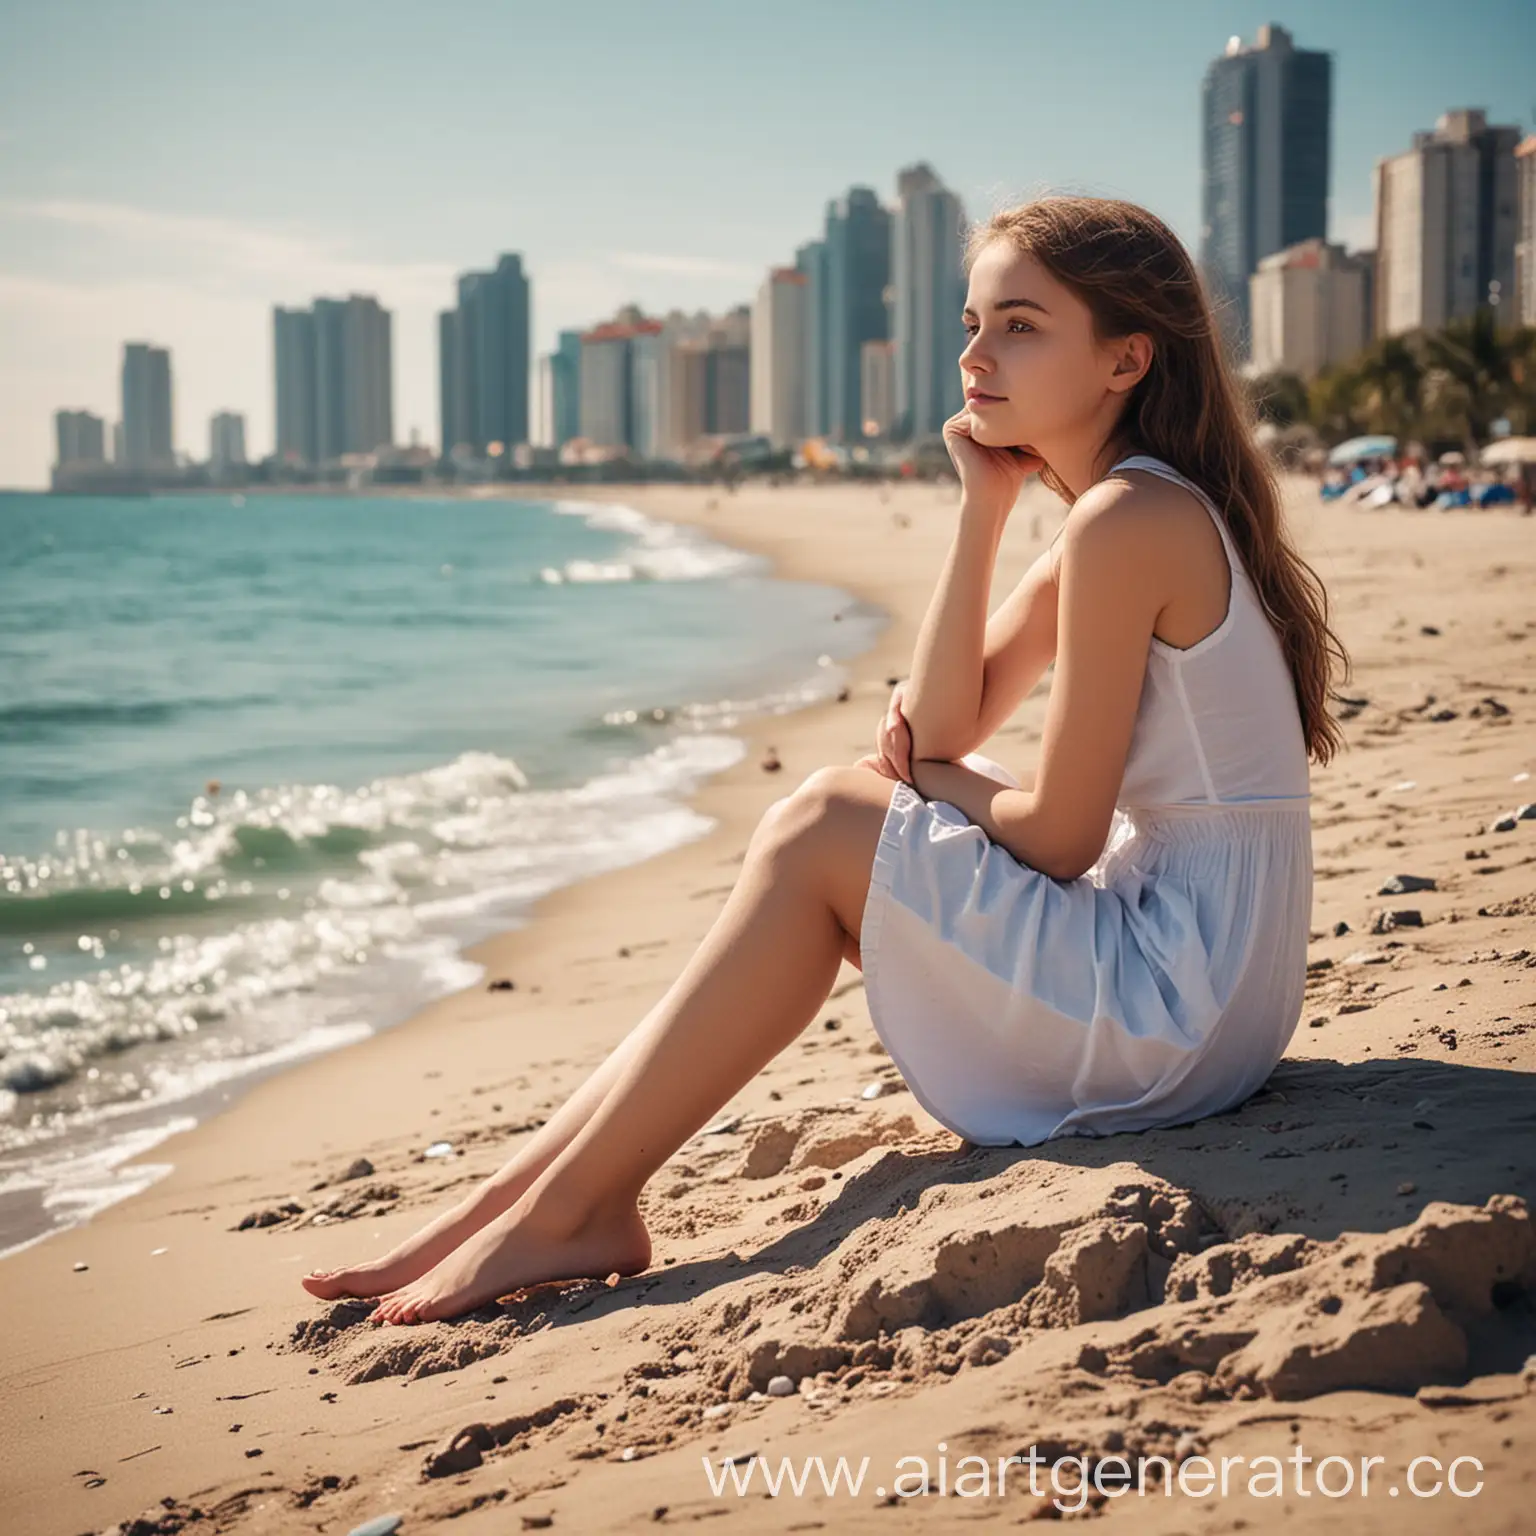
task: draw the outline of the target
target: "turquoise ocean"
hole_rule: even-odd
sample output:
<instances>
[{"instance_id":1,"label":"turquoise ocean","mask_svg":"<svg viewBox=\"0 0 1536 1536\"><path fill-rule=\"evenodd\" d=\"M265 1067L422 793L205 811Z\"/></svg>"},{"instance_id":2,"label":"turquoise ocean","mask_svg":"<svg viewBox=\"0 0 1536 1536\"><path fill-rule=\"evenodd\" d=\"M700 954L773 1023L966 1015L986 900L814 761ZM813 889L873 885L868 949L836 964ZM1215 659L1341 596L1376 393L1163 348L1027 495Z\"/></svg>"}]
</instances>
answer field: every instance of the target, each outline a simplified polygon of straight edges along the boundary
<instances>
[{"instance_id":1,"label":"turquoise ocean","mask_svg":"<svg viewBox=\"0 0 1536 1536\"><path fill-rule=\"evenodd\" d=\"M0 1253L77 1222L156 1178L155 1144L216 1110L252 1077L393 1025L432 999L480 979L461 948L524 920L533 902L551 890L698 838L711 824L684 802L698 784L741 759L740 722L824 700L846 680L841 663L872 645L885 616L836 589L775 579L763 560L618 504L420 497L190 496L111 499L0 494Z\"/></svg>"}]
</instances>

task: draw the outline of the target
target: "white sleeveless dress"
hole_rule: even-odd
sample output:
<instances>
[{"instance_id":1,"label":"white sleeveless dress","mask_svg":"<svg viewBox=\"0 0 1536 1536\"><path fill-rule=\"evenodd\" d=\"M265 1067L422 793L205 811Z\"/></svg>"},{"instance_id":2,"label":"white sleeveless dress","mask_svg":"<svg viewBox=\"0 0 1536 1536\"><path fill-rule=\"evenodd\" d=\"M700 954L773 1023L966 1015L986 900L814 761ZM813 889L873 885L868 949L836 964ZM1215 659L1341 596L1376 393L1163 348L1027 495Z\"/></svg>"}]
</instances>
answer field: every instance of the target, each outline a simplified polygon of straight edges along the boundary
<instances>
[{"instance_id":1,"label":"white sleeveless dress","mask_svg":"<svg viewBox=\"0 0 1536 1536\"><path fill-rule=\"evenodd\" d=\"M1288 1046L1302 1009L1313 880L1308 756L1293 684L1279 642L1223 519L1206 494L1160 460L1136 455L1111 469L1144 470L1184 486L1207 508L1219 529L1232 573L1229 609L1221 625L1192 647L1181 650L1153 637L1131 745L1106 846L1091 871L1071 881L1056 880L1020 862L948 802L926 801L907 784L896 784L874 860L860 939L865 988L875 1029L920 1104L941 1123L975 1144L1032 1145L1064 1135L1102 1135L1182 1123L1238 1105L1263 1083ZM1019 781L991 760L972 753L966 764L1015 788Z\"/></svg>"}]
</instances>

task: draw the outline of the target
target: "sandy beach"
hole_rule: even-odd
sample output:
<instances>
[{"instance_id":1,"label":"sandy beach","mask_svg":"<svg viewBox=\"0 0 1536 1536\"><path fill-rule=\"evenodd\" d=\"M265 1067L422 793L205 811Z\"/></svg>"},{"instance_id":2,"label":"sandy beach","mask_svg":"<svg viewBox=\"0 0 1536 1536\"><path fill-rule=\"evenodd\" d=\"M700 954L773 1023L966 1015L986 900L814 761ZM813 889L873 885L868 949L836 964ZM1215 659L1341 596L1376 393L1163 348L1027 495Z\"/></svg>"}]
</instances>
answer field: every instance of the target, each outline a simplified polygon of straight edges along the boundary
<instances>
[{"instance_id":1,"label":"sandy beach","mask_svg":"<svg viewBox=\"0 0 1536 1536\"><path fill-rule=\"evenodd\" d=\"M167 1175L90 1223L0 1262L10 1344L0 1375L0 1504L8 1533L341 1532L394 1512L406 1532L613 1531L722 1519L730 1530L887 1530L914 1522L1014 1523L1078 1511L1150 1532L1267 1530L1294 1516L1321 1530L1528 1532L1536 1489L1536 1228L1536 816L1501 822L1536 797L1536 522L1508 511L1445 513L1324 507L1300 480L1287 493L1293 531L1332 592L1335 624L1353 655L1342 756L1312 774L1316 887L1306 1009L1286 1059L1262 1092L1234 1112L1159 1132L1007 1150L971 1148L923 1114L873 1035L857 970L845 966L820 1018L657 1175L642 1207L657 1247L651 1271L620 1283L546 1288L451 1324L378 1330L362 1305L312 1302L297 1284L304 1271L382 1253L529 1136L666 989L719 910L762 810L816 768L867 753L892 679L903 673L955 520L954 490L927 486L613 488L604 495L771 557L781 575L839 585L893 616L878 646L857 661L849 700L748 725L749 754L693 802L717 824L700 842L548 897L530 925L471 950L487 977L388 1032L263 1081L224 1114L153 1150ZM1057 528L1062 507L1032 486L1004 538L993 605ZM869 1461L860 1489L767 1490L761 1465ZM1044 714L1044 683L986 750L1014 767L1031 765ZM1112 1458L1168 1457L1176 1486L1123 1491ZM1251 1487L1246 1463L1220 1492L1221 1458L1285 1457L1283 1484ZM1057 1491L1057 1460L1110 1468L1107 1494Z\"/></svg>"}]
</instances>

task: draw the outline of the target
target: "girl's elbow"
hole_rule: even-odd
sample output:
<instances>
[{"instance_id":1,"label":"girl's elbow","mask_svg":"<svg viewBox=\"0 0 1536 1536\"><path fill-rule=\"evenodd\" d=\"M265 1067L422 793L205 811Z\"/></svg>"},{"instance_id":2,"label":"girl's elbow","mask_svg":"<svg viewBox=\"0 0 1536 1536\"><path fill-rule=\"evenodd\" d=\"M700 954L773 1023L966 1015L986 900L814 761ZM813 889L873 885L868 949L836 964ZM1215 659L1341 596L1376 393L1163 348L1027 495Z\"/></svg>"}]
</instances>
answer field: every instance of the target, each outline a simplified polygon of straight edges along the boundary
<instances>
[{"instance_id":1,"label":"girl's elbow","mask_svg":"<svg viewBox=\"0 0 1536 1536\"><path fill-rule=\"evenodd\" d=\"M1105 842L1105 837L1069 836L1050 836L1048 832L1046 837L1037 844L1033 856L1028 859L1032 866L1055 880L1068 882L1082 878L1097 864ZM1049 816L1044 816L1038 825L1050 826Z\"/></svg>"},{"instance_id":2,"label":"girl's elbow","mask_svg":"<svg viewBox=\"0 0 1536 1536\"><path fill-rule=\"evenodd\" d=\"M1062 882L1070 882L1081 878L1093 867L1094 859L1081 857L1070 853L1054 853L1041 856L1034 864L1035 868L1052 879Z\"/></svg>"}]
</instances>

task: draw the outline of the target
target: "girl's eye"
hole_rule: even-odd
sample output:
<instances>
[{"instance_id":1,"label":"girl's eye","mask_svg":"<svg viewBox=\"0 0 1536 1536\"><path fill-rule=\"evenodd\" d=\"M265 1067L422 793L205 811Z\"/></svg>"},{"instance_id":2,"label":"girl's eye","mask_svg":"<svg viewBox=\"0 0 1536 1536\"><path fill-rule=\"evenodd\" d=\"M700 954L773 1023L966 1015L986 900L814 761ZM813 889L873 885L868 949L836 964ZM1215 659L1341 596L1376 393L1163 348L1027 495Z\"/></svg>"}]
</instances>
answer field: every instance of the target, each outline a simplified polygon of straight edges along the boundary
<instances>
[{"instance_id":1,"label":"girl's eye","mask_svg":"<svg viewBox=\"0 0 1536 1536\"><path fill-rule=\"evenodd\" d=\"M979 325L967 322L963 322L963 328L967 335L974 336L979 333Z\"/></svg>"},{"instance_id":2,"label":"girl's eye","mask_svg":"<svg viewBox=\"0 0 1536 1536\"><path fill-rule=\"evenodd\" d=\"M1011 332L1016 330L1021 333L1025 331L1031 331L1035 328L1027 322L1015 319L1009 323L1009 329Z\"/></svg>"}]
</instances>

